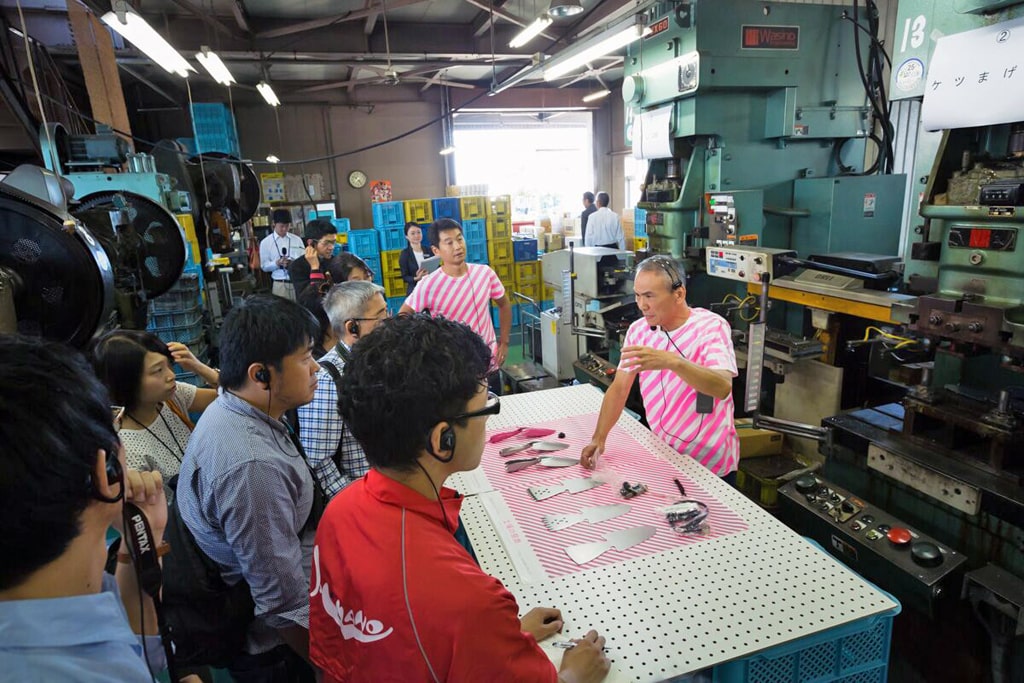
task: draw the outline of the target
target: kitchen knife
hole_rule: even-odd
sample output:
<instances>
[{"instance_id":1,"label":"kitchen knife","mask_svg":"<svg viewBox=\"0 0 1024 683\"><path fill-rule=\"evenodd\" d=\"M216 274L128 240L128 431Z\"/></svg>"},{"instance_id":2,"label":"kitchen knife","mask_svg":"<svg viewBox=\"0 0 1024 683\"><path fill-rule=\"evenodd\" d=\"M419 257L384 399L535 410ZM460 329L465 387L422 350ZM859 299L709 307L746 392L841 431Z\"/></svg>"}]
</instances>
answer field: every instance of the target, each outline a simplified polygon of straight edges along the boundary
<instances>
[{"instance_id":1,"label":"kitchen knife","mask_svg":"<svg viewBox=\"0 0 1024 683\"><path fill-rule=\"evenodd\" d=\"M503 448L499 452L500 456L505 457L520 452L528 450L551 451L562 450L569 447L569 443L553 441L540 441L534 440Z\"/></svg>"},{"instance_id":2,"label":"kitchen knife","mask_svg":"<svg viewBox=\"0 0 1024 683\"><path fill-rule=\"evenodd\" d=\"M585 521L593 524L612 519L627 513L631 510L631 506L624 504L612 504L608 505L585 508L575 514L547 515L542 519L544 524L550 531L559 531Z\"/></svg>"},{"instance_id":3,"label":"kitchen knife","mask_svg":"<svg viewBox=\"0 0 1024 683\"><path fill-rule=\"evenodd\" d=\"M540 456L536 457L512 460L505 462L506 472L514 472L522 470L536 464L547 467L566 467L579 464L579 459L556 456Z\"/></svg>"},{"instance_id":4,"label":"kitchen knife","mask_svg":"<svg viewBox=\"0 0 1024 683\"><path fill-rule=\"evenodd\" d=\"M580 566L592 561L608 550L614 549L622 551L646 541L656 533L656 527L650 526L643 526L613 532L606 534L603 541L580 544L566 547L565 550L572 560Z\"/></svg>"},{"instance_id":5,"label":"kitchen knife","mask_svg":"<svg viewBox=\"0 0 1024 683\"><path fill-rule=\"evenodd\" d=\"M555 433L555 429L541 428L535 428L519 427L512 430L497 433L491 436L488 440L489 443L496 443L521 434L526 438L535 439L545 437Z\"/></svg>"},{"instance_id":6,"label":"kitchen knife","mask_svg":"<svg viewBox=\"0 0 1024 683\"><path fill-rule=\"evenodd\" d=\"M550 485L543 485L531 487L527 490L533 498L538 501L546 499L564 492L577 493L591 489L604 484L606 482L589 477L587 478L569 479Z\"/></svg>"}]
</instances>

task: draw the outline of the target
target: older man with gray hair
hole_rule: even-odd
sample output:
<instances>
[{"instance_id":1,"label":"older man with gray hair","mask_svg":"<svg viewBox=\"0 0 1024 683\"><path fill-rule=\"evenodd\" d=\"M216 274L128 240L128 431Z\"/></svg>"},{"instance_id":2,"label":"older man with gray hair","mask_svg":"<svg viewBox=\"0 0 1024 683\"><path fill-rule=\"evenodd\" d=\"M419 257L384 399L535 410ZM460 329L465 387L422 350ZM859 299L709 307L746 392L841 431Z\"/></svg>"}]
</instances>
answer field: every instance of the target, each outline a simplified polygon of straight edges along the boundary
<instances>
[{"instance_id":1,"label":"older man with gray hair","mask_svg":"<svg viewBox=\"0 0 1024 683\"><path fill-rule=\"evenodd\" d=\"M371 333L380 322L390 316L382 287L368 281L348 281L333 286L324 298L323 304L335 336L339 340L335 347L319 359L318 384L312 402L298 409L299 437L306 452L308 461L328 497L332 497L355 480L363 476L369 469L363 450L339 414L338 403L341 374L349 361L351 346L361 338Z\"/></svg>"}]
</instances>

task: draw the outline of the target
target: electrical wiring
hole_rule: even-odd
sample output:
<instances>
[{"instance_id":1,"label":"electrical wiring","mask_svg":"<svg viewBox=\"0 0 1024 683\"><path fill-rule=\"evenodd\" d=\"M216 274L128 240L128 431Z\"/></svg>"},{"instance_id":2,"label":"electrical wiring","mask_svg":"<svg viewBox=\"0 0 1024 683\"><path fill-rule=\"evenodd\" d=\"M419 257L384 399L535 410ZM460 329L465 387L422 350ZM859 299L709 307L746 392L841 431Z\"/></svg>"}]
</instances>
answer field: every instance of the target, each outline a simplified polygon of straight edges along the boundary
<instances>
[{"instance_id":1,"label":"electrical wiring","mask_svg":"<svg viewBox=\"0 0 1024 683\"><path fill-rule=\"evenodd\" d=\"M886 63L891 67L891 61L878 40L879 24L879 13L875 0L865 0L867 28L861 24L860 0L854 0L852 18L844 12L842 18L851 22L856 27L853 33L855 53L858 57L855 61L866 96L871 106L874 120L872 128L879 127L882 134L876 164L862 174L867 175L875 172L891 173L895 163L894 140L894 132L890 119L891 112L886 94L884 74ZM861 61L861 32L866 33L871 39L868 45L866 66Z\"/></svg>"},{"instance_id":2,"label":"electrical wiring","mask_svg":"<svg viewBox=\"0 0 1024 683\"><path fill-rule=\"evenodd\" d=\"M866 342L870 340L871 332L875 332L884 339L899 342L892 348L896 350L918 344L918 340L908 338L886 332L875 326L868 326L865 331L862 341Z\"/></svg>"}]
</instances>

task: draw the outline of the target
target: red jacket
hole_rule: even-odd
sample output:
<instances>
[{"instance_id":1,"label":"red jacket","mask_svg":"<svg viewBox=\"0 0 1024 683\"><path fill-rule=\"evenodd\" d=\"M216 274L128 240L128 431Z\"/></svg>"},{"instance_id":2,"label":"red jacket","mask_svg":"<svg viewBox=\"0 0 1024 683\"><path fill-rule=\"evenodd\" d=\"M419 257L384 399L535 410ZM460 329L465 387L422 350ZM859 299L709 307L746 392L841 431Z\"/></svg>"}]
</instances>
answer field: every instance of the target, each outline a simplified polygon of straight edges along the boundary
<instances>
[{"instance_id":1,"label":"red jacket","mask_svg":"<svg viewBox=\"0 0 1024 683\"><path fill-rule=\"evenodd\" d=\"M557 683L557 671L531 635L521 632L516 601L498 580L484 573L445 527L439 504L371 469L367 476L346 488L332 500L317 530L311 586L310 625L310 651L313 661L323 670L325 683L445 681L475 683L501 682ZM450 528L456 529L461 501L451 489L443 488L441 496Z\"/></svg>"}]
</instances>

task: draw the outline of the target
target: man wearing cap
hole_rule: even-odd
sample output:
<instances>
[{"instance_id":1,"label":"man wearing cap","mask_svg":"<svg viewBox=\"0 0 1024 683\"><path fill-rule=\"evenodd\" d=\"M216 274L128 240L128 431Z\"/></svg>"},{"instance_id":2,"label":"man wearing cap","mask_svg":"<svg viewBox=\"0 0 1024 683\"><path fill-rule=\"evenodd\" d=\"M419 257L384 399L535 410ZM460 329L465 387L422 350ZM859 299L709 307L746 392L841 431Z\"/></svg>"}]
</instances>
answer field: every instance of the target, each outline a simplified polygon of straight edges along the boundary
<instances>
[{"instance_id":1,"label":"man wearing cap","mask_svg":"<svg viewBox=\"0 0 1024 683\"><path fill-rule=\"evenodd\" d=\"M295 291L289 277L289 266L294 259L304 255L304 246L301 238L289 232L291 221L290 211L284 209L275 209L272 213L273 230L260 242L260 258L262 270L270 274L272 281L272 294L292 300L296 299Z\"/></svg>"}]
</instances>

